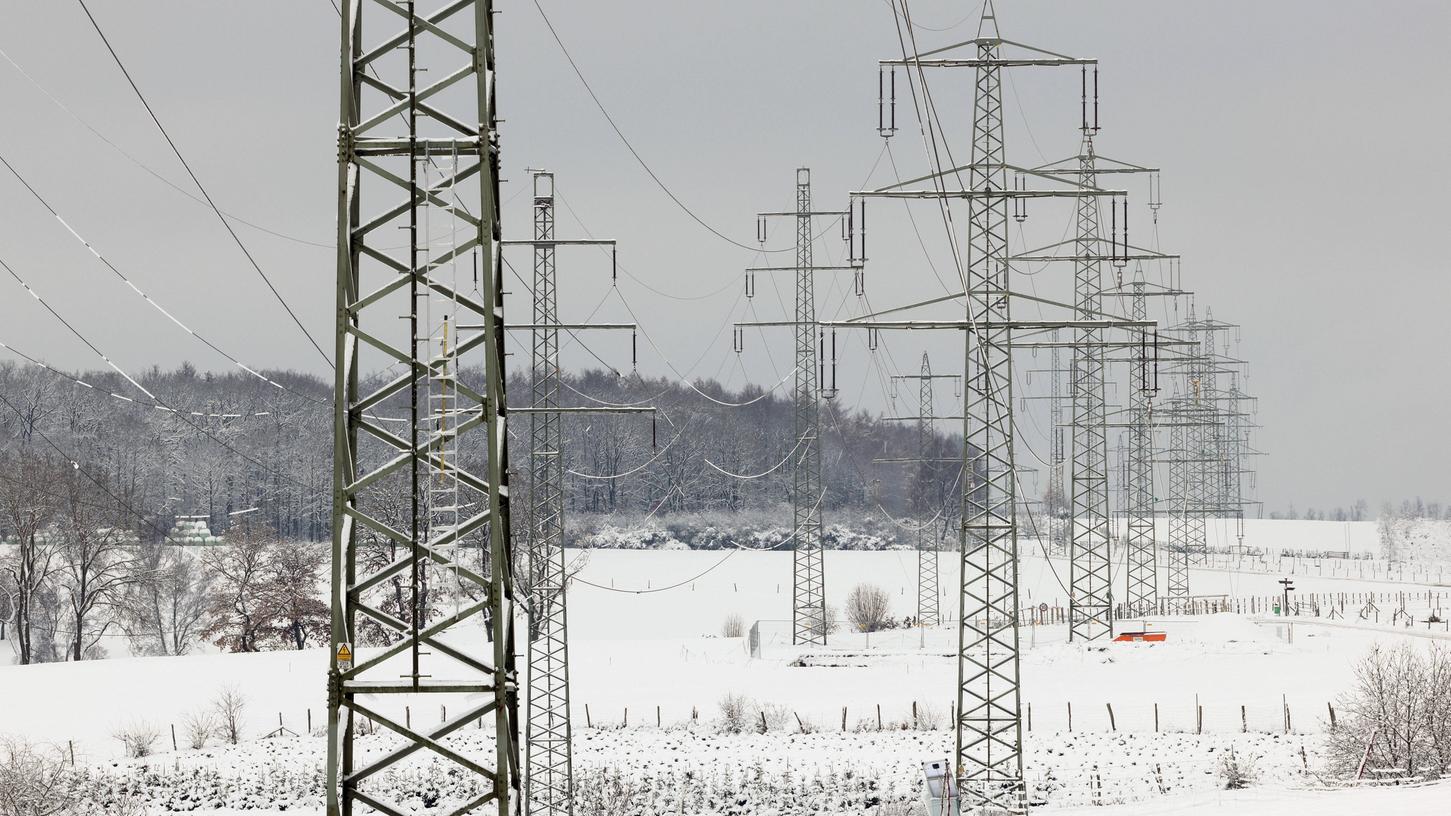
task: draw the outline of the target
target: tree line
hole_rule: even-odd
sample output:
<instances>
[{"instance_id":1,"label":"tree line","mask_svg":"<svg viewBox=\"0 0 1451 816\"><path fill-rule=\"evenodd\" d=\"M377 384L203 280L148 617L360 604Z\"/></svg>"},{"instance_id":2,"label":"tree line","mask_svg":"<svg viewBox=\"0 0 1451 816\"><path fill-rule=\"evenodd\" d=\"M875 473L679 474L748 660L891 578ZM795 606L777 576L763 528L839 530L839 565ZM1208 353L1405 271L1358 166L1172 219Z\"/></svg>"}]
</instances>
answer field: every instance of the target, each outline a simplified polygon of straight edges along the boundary
<instances>
[{"instance_id":1,"label":"tree line","mask_svg":"<svg viewBox=\"0 0 1451 816\"><path fill-rule=\"evenodd\" d=\"M113 372L86 372L70 377L37 367L0 364L0 614L21 663L100 657L106 637L125 637L133 654L184 654L203 641L236 651L307 646L325 639L328 609L323 599L329 539L332 441L331 385L316 376L284 372L267 374L277 386L246 374L153 369L137 380L158 399L148 400ZM655 414L574 414L563 420L567 506L572 515L731 513L788 502L794 441L788 394L591 371L564 376L565 405L649 404ZM874 464L873 459L911 457L917 450L916 423L894 422L827 401L822 412L823 511L925 516L956 509L958 468L949 462ZM526 525L530 423L539 415L519 414L510 421L509 445L517 531ZM219 547L176 547L168 535L178 516L203 516L227 542ZM379 516L406 530L407 479L386 479L375 496ZM360 546L362 565L382 566L397 557L396 543L364 533ZM959 456L960 436L933 432L928 457ZM401 616L410 602L403 586L386 587L381 609ZM529 395L527 376L515 373L508 385L516 406ZM465 466L483 470L477 441L458 452ZM407 415L396 399L376 406L380 414ZM380 629L365 633L371 642L388 642L395 634Z\"/></svg>"},{"instance_id":2,"label":"tree line","mask_svg":"<svg viewBox=\"0 0 1451 816\"><path fill-rule=\"evenodd\" d=\"M225 532L235 514L245 510L279 536L319 541L329 537L332 445L331 384L315 376L288 372L267 373L286 390L242 373L202 373L187 364L174 371L152 370L138 380L175 412L155 407L111 371L75 374L89 389L47 370L0 363L0 391L10 403L0 407L0 452L36 451L78 463L135 511L125 523L144 540L157 540L178 515L206 515L214 531ZM686 385L674 380L587 371L564 376L564 404L573 408L626 403L655 406L656 414L574 414L562 420L568 510L581 513L730 511L789 502L791 471L784 461L795 445L789 393L750 386L732 391L708 380ZM873 459L915 456L917 424L891 421L828 400L822 410L823 508L932 514L954 495L960 467L951 462L874 464ZM517 494L528 494L530 422L538 415L518 414L509 423L511 482ZM960 433L933 432L929 457L950 459L961 455ZM511 405L523 406L529 395L527 374L515 373L508 382ZM460 454L477 465L483 451L470 448ZM127 403L107 393L135 396Z\"/></svg>"}]
</instances>

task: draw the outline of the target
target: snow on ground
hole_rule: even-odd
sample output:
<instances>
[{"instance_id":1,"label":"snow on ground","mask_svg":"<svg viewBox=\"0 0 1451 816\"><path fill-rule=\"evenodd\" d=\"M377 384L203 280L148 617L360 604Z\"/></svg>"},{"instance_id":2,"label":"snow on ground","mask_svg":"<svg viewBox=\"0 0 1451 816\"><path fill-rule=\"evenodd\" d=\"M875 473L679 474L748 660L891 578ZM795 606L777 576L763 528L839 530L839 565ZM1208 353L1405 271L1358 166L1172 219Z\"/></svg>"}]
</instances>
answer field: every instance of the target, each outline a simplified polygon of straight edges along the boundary
<instances>
[{"instance_id":1,"label":"snow on ground","mask_svg":"<svg viewBox=\"0 0 1451 816\"><path fill-rule=\"evenodd\" d=\"M576 734L575 773L586 789L579 804L583 813L637 814L857 813L920 799L920 757L950 755L951 731L867 730L839 733L725 734L706 726L675 729L581 730ZM1223 787L1220 760L1231 753L1254 773L1259 784L1280 787L1314 784L1313 768L1319 763L1319 739L1315 736L1049 733L1033 735L1027 742L1025 762L1033 802L1061 807L1085 804L1106 805L1207 793ZM323 740L286 738L225 750L188 751L172 757L114 763L92 769L85 782L97 802L134 796L164 811L285 809L305 813L320 812ZM406 806L423 809L428 802L464 799L474 792L468 779L449 773L449 763L419 755L395 772L384 772L370 790ZM449 746L470 757L487 756L494 744L484 733L463 731ZM388 736L364 738L360 763L398 743Z\"/></svg>"},{"instance_id":2,"label":"snow on ground","mask_svg":"<svg viewBox=\"0 0 1451 816\"><path fill-rule=\"evenodd\" d=\"M956 628L834 635L828 649L791 648L782 621L789 616L790 552L591 552L579 556L584 566L570 592L572 696L578 767L620 797L686 791L689 813L875 812L876 804L914 798L921 762L950 754L950 731L916 730L947 722L955 677ZM1396 812L1424 813L1431 789L1316 793L1320 741L1330 703L1350 684L1352 663L1376 641L1432 642L1424 633L1348 620L1296 622L1220 615L1143 621L1169 637L1159 644L1068 644L1063 626L1026 627L1022 633L1023 692L1031 727L1027 736L1029 775L1051 811L1083 805L1150 800L1150 806L1202 814L1242 804L1245 816L1309 807L1336 814L1346 801L1383 801ZM324 650L121 660L0 668L0 699L43 701L0 711L0 733L73 747L101 791L142 783L155 803L221 813L215 808L315 811L323 742L316 736L293 737L324 725ZM872 582L889 592L895 617L915 610L915 552L826 552L828 602L839 607L854 584ZM228 686L246 695L246 744L186 751L185 721ZM1279 574L1193 570L1194 594L1275 594ZM1022 569L1025 602L1062 603L1066 563L1030 555ZM727 694L745 695L767 712L767 734L717 734L720 699ZM1216 768L1228 748L1258 758L1261 790L1221 794ZM139 724L157 728L161 754L143 762L121 760L116 733ZM1297 575L1299 592L1399 591L1405 584ZM404 772L388 784L422 800L448 779L426 767ZM745 639L717 636L728 613L761 623L762 654L752 659ZM1272 522L1254 534L1267 538L1283 523L1285 548L1315 548L1305 522ZM784 807L788 791L809 788L818 794L818 810ZM754 810L724 810L728 792L750 786ZM956 585L955 558L942 554L943 586ZM476 750L488 750L484 735L466 730L456 737ZM414 722L432 722L444 712L410 708ZM1111 811L1137 815L1145 806L1124 803ZM281 716L284 737L262 740ZM172 752L170 726L175 725L182 751ZM456 714L469 700L442 700ZM610 812L634 812L600 802Z\"/></svg>"}]
</instances>

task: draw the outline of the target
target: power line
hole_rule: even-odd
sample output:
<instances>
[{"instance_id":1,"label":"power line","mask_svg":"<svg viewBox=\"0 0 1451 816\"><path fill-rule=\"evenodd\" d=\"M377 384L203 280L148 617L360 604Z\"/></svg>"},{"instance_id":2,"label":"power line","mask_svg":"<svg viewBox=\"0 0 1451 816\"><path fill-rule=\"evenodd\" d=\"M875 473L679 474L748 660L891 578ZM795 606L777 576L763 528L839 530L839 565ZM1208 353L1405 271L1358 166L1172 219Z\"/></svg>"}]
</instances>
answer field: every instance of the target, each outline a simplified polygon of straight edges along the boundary
<instances>
[{"instance_id":1,"label":"power line","mask_svg":"<svg viewBox=\"0 0 1451 816\"><path fill-rule=\"evenodd\" d=\"M682 211L703 228L722 240L741 249L771 253L792 251L794 247L768 249L752 246L729 237L702 219L671 190L643 158L622 131L601 101L577 64L547 15L538 0L532 1L553 38L590 97L611 128L637 162L652 180Z\"/></svg>"},{"instance_id":2,"label":"power line","mask_svg":"<svg viewBox=\"0 0 1451 816\"><path fill-rule=\"evenodd\" d=\"M152 307L177 326L249 374L275 387L319 404L328 404L323 401L297 392L270 378L244 363L238 358L224 350L182 322L134 283L86 239L75 230L59 213L1 153L0 162L26 189L39 204L44 208L80 243L102 264Z\"/></svg>"},{"instance_id":3,"label":"power line","mask_svg":"<svg viewBox=\"0 0 1451 816\"><path fill-rule=\"evenodd\" d=\"M303 483L240 451L207 429L193 422L185 413L175 409L142 385L114 362L60 313L43 300L7 263L0 259L0 266L8 272L59 322L129 383L163 409L174 415L184 423L208 437L221 447L272 475L282 478L306 490L311 490L312 486Z\"/></svg>"},{"instance_id":4,"label":"power line","mask_svg":"<svg viewBox=\"0 0 1451 816\"><path fill-rule=\"evenodd\" d=\"M237 234L226 217L217 206L189 164L139 88L95 18L83 0L76 0L135 94L206 202L261 279L298 328L329 366L333 368L333 361L306 329L296 314L281 295Z\"/></svg>"}]
</instances>

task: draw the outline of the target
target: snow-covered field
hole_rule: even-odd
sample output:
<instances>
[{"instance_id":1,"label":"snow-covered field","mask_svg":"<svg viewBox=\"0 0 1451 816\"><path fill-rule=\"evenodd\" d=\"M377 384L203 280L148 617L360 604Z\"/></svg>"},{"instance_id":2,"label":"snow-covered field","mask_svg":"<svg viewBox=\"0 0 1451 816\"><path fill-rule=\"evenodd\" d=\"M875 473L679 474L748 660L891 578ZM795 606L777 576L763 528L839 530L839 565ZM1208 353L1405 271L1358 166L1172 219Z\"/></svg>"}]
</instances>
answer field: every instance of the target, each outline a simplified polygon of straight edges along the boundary
<instances>
[{"instance_id":1,"label":"snow-covered field","mask_svg":"<svg viewBox=\"0 0 1451 816\"><path fill-rule=\"evenodd\" d=\"M569 554L583 567L570 591L572 697L579 776L615 799L591 801L583 813L876 813L915 799L921 762L950 755L949 710L956 673L954 628L837 635L828 649L796 650L775 637L789 613L790 553L595 551ZM1028 774L1047 811L1137 814L1151 812L1270 814L1312 807L1316 813L1444 813L1451 788L1322 791L1321 745L1331 703L1350 683L1352 665L1372 643L1399 640L1428 645L1435 633L1342 620L1285 622L1219 615L1148 621L1170 637L1162 644L1068 644L1062 626L1030 627L1023 632L1024 702L1029 706ZM211 654L0 668L0 732L73 749L99 797L137 795L156 810L318 813L323 740L306 732L324 724L323 650L238 655ZM853 585L872 582L889 592L895 617L915 611L915 552L827 552L828 602L840 606ZM228 687L247 697L244 744L187 750L186 721ZM1257 546L1330 549L1315 533L1344 534L1342 525L1319 522L1258 522L1250 529ZM1279 575L1206 569L1191 573L1194 594L1273 595ZM1022 563L1024 603L1062 604L1066 563L1033 554ZM421 759L385 781L420 808L458 782ZM744 695L766 713L766 733L720 734L719 701L727 694ZM1297 574L1298 592L1401 591L1404 583ZM123 761L117 732L149 726L159 732L156 757ZM1219 762L1231 750L1256 768L1256 785L1248 791L1224 791ZM762 624L762 657L751 658L745 639L719 637L722 621L731 613ZM486 735L466 729L455 737L466 750L488 750ZM954 558L943 554L943 586L956 585ZM415 722L443 716L439 710L409 710ZM378 735L371 750L387 750L391 737Z\"/></svg>"}]
</instances>

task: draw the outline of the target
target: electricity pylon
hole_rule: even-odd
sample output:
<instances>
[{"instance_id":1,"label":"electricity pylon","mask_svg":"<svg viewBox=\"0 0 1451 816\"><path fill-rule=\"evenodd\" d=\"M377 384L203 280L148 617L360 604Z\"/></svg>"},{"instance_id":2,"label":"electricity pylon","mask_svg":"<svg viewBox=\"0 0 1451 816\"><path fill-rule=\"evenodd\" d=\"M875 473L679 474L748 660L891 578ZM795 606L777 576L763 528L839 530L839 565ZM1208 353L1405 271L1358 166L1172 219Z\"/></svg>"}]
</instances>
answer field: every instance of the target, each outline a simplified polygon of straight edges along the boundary
<instances>
[{"instance_id":1,"label":"electricity pylon","mask_svg":"<svg viewBox=\"0 0 1451 816\"><path fill-rule=\"evenodd\" d=\"M1131 403L1129 421L1126 538L1126 610L1129 615L1147 614L1157 607L1158 585L1153 488L1153 400L1158 384L1150 382L1149 371L1150 360L1147 337L1136 354L1129 389ZM1132 283L1131 318L1138 320L1147 319L1147 285L1139 267Z\"/></svg>"},{"instance_id":2,"label":"electricity pylon","mask_svg":"<svg viewBox=\"0 0 1451 816\"><path fill-rule=\"evenodd\" d=\"M756 272L794 272L795 281L795 367L793 394L793 449L790 459L793 518L793 644L825 645L828 627L826 612L821 510L824 500L820 453L820 415L822 399L832 399L837 394L834 383L826 386L821 352L826 337L817 320L813 277L819 271L860 270L854 251L849 253L848 266L816 266L814 260L815 219L823 217L842 220L844 237L854 242L850 211L813 211L810 169L800 167L796 172L795 211L757 213L758 240L765 243L767 218L782 217L794 220L796 235L796 263L794 267L748 267L748 287Z\"/></svg>"},{"instance_id":3,"label":"electricity pylon","mask_svg":"<svg viewBox=\"0 0 1451 816\"><path fill-rule=\"evenodd\" d=\"M1107 440L1107 415L1105 389L1106 347L1102 329L1090 327L1077 329L1073 346L1072 383L1072 439L1069 639L1090 641L1113 635L1112 569ZM1120 241L1117 211L1111 212L1111 234L1105 247L1102 215L1097 198L1079 198L1072 256L1040 254L1068 242L1057 244L1024 254L1030 258L1070 261L1074 264L1074 306L1080 319L1090 321L1103 315L1104 260L1121 270L1130 259L1163 257L1159 253L1128 246L1126 205L1123 212ZM1078 155L1034 169L1039 173L1075 177L1082 188L1096 188L1100 174L1155 174L1157 170L1097 156L1093 138L1100 128L1090 120L1087 82L1082 89L1081 147ZM1136 315L1133 319L1146 320L1146 315Z\"/></svg>"},{"instance_id":4,"label":"electricity pylon","mask_svg":"<svg viewBox=\"0 0 1451 816\"><path fill-rule=\"evenodd\" d=\"M1065 435L1063 386L1065 370L1062 365L1063 349L1056 345L1060 332L1056 330L1051 335L1055 345L1050 351L1050 493L1053 500L1048 503L1049 549L1053 554L1060 555L1068 554L1070 550L1068 530L1070 522L1063 514L1068 507L1064 502L1067 449Z\"/></svg>"},{"instance_id":5,"label":"electricity pylon","mask_svg":"<svg viewBox=\"0 0 1451 816\"><path fill-rule=\"evenodd\" d=\"M879 64L905 67L918 83L925 82L925 68L970 68L974 70L973 136L970 162L962 168L934 167L934 172L908 183L858 194L891 198L966 199L969 213L966 260L959 268L964 282L965 321L852 322L861 327L954 328L963 331L965 359L960 613L955 765L961 813L1026 812L1018 648L1017 472L1014 463L1014 418L1011 387L1013 330L1020 325L1011 318L1012 291L1008 274L1008 201L1058 195L1104 195L1102 190L1035 191L1015 190L1008 186L1002 103L1002 68L1010 66L1087 66L1096 64L1004 41L1000 36L991 0L985 3L976 38L955 45ZM943 183L962 172L967 178L967 189L946 190ZM932 189L908 189L910 185L931 180ZM929 115L917 110L925 126Z\"/></svg>"},{"instance_id":6,"label":"electricity pylon","mask_svg":"<svg viewBox=\"0 0 1451 816\"><path fill-rule=\"evenodd\" d=\"M1081 328L1076 331L1073 376L1072 532L1071 541L1069 639L1093 640L1112 635L1112 595L1104 379L1104 355L1099 328ZM1085 197L1078 200L1075 275L1075 302L1080 318L1090 320L1101 315L1102 274L1100 213L1097 199ZM1085 125L1078 180L1081 187L1097 186L1092 131Z\"/></svg>"},{"instance_id":7,"label":"electricity pylon","mask_svg":"<svg viewBox=\"0 0 1451 816\"><path fill-rule=\"evenodd\" d=\"M608 239L558 239L556 233L554 174L541 169L532 172L534 228L532 241L503 241L504 246L523 245L533 247L533 324L508 328L531 331L531 406L525 410L530 420L530 463L526 606L529 621L523 805L525 813L555 816L573 814L572 740L567 625L567 579L564 554L564 519L565 497L562 424L566 413L643 413L655 410L648 407L603 407L563 408L561 402L560 332L594 329L635 329L632 324L562 324L559 317L557 251L562 246L610 247L612 276L615 241Z\"/></svg>"},{"instance_id":8,"label":"electricity pylon","mask_svg":"<svg viewBox=\"0 0 1451 816\"><path fill-rule=\"evenodd\" d=\"M371 784L407 756L422 752L442 761L477 793L449 806L454 814L491 810L505 816L517 808L518 764L504 360L503 291L499 250L498 169L492 0L438 0L426 14L412 1L380 8L353 0L342 0L334 430L332 625L328 693L327 814L400 813L385 786ZM364 758L353 745L359 716L402 737L401 745ZM465 699L442 724L415 727L401 716L409 699L416 706L427 699ZM449 743L448 735L487 719L493 741L477 749ZM364 350L405 371L366 386L361 357ZM451 583L455 609L443 612L437 593ZM459 330L463 314L482 322L473 332ZM481 437L482 445L464 445L465 438ZM458 450L482 451L460 460ZM400 228L409 238L398 248Z\"/></svg>"},{"instance_id":9,"label":"electricity pylon","mask_svg":"<svg viewBox=\"0 0 1451 816\"><path fill-rule=\"evenodd\" d=\"M895 459L875 459L875 463L899 462L917 464L918 480L915 496L916 511L919 516L916 527L917 571L918 581L917 618L920 626L936 626L942 622L940 606L940 576L939 547L936 535L930 531L934 528L935 515L944 510L940 497L933 497L930 492L937 484L936 465L941 462L955 462L959 459L943 459L931 456L935 440L934 423L939 420L961 420L961 416L939 416L935 415L933 380L939 379L961 380L960 375L932 374L928 354L924 351L920 373L913 375L893 375L893 381L901 380L918 380L919 402L918 415L914 417L885 417L889 420L917 422L917 454L915 458Z\"/></svg>"}]
</instances>

